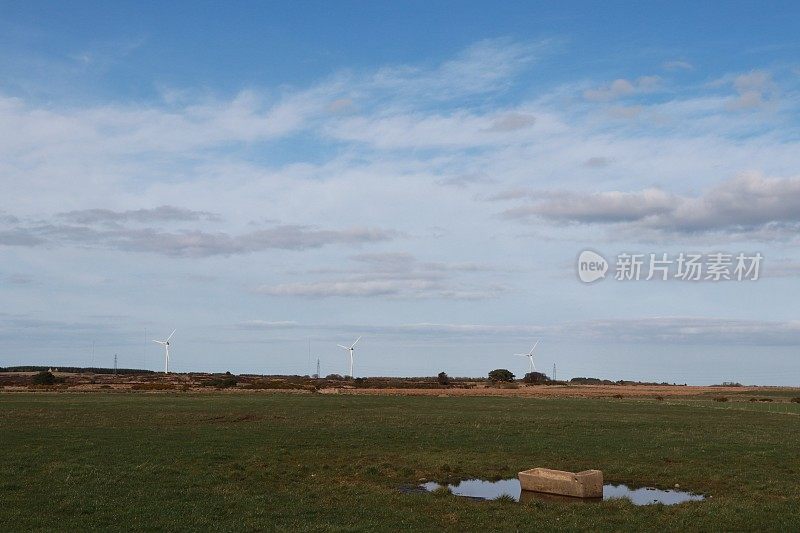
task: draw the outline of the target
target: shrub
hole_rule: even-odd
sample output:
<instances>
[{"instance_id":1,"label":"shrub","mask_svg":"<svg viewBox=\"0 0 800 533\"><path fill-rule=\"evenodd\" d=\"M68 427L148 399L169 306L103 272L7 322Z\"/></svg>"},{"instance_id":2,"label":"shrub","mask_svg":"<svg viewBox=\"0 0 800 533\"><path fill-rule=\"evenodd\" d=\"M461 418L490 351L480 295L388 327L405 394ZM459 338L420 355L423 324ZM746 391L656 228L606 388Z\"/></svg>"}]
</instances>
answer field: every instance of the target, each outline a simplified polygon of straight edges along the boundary
<instances>
[{"instance_id":1,"label":"shrub","mask_svg":"<svg viewBox=\"0 0 800 533\"><path fill-rule=\"evenodd\" d=\"M716 402L727 402L728 400L728 398L724 396L717 396L719 397L715 397L712 399Z\"/></svg>"},{"instance_id":2,"label":"shrub","mask_svg":"<svg viewBox=\"0 0 800 533\"><path fill-rule=\"evenodd\" d=\"M664 397L659 395L660 396L655 396L655 399L658 401L664 401Z\"/></svg>"},{"instance_id":3,"label":"shrub","mask_svg":"<svg viewBox=\"0 0 800 533\"><path fill-rule=\"evenodd\" d=\"M447 386L450 384L449 377L445 372L440 372L437 377L437 381L440 385Z\"/></svg>"},{"instance_id":4,"label":"shrub","mask_svg":"<svg viewBox=\"0 0 800 533\"><path fill-rule=\"evenodd\" d=\"M328 374L325 379L328 380L337 381L341 381L345 379L344 377L338 374Z\"/></svg>"},{"instance_id":5,"label":"shrub","mask_svg":"<svg viewBox=\"0 0 800 533\"><path fill-rule=\"evenodd\" d=\"M31 381L33 385L52 385L57 382L56 378L51 372L47 371L43 371L36 374L32 377Z\"/></svg>"},{"instance_id":6,"label":"shrub","mask_svg":"<svg viewBox=\"0 0 800 533\"><path fill-rule=\"evenodd\" d=\"M506 369L496 369L489 372L488 377L490 381L495 382L512 382L515 378L514 374L510 371Z\"/></svg>"},{"instance_id":7,"label":"shrub","mask_svg":"<svg viewBox=\"0 0 800 533\"><path fill-rule=\"evenodd\" d=\"M625 397L621 394L615 394L614 393L613 398L621 399Z\"/></svg>"},{"instance_id":8,"label":"shrub","mask_svg":"<svg viewBox=\"0 0 800 533\"><path fill-rule=\"evenodd\" d=\"M794 397L792 398L791 398L790 402L795 403L799 403L800 405L800 397Z\"/></svg>"},{"instance_id":9,"label":"shrub","mask_svg":"<svg viewBox=\"0 0 800 533\"><path fill-rule=\"evenodd\" d=\"M530 372L526 373L522 381L529 384L544 383L550 381L550 378L546 374L539 372Z\"/></svg>"},{"instance_id":10,"label":"shrub","mask_svg":"<svg viewBox=\"0 0 800 533\"><path fill-rule=\"evenodd\" d=\"M586 377L575 377L570 380L571 383L580 384L601 384L604 382L598 378Z\"/></svg>"}]
</instances>

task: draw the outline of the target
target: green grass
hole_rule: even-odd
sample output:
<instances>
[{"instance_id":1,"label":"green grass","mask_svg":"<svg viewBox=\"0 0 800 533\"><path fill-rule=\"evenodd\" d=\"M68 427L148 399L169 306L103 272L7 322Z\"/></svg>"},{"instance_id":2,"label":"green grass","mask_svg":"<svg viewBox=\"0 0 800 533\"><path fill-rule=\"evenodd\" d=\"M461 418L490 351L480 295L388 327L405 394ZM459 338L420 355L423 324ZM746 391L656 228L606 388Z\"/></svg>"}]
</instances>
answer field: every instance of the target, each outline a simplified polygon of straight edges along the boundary
<instances>
[{"instance_id":1,"label":"green grass","mask_svg":"<svg viewBox=\"0 0 800 533\"><path fill-rule=\"evenodd\" d=\"M796 414L724 407L710 400L674 403L651 400L417 397L207 393L39 394L0 394L0 432L3 456L0 465L0 531L113 529L224 530L565 530L800 530L800 418ZM636 507L622 500L584 506L540 501L520 505L501 501L476 502L445 494L402 494L397 488L423 479L444 482L467 478L505 478L536 465L569 470L602 468L607 482L670 488L678 482L684 490L712 495L711 499L674 506Z\"/></svg>"}]
</instances>

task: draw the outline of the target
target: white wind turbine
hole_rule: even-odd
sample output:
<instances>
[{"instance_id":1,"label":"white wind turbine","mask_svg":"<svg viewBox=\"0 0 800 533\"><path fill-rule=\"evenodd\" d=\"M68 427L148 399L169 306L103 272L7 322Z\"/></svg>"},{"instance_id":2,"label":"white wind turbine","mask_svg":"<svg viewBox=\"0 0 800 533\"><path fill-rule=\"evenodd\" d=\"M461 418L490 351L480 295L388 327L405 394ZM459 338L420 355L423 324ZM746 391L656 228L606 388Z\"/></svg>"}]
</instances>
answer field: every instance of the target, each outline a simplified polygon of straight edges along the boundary
<instances>
[{"instance_id":1,"label":"white wind turbine","mask_svg":"<svg viewBox=\"0 0 800 533\"><path fill-rule=\"evenodd\" d=\"M348 347L340 344L338 344L339 347L349 352L350 365L349 370L351 379L353 376L354 348L359 341L362 337L360 335L352 345Z\"/></svg>"},{"instance_id":2,"label":"white wind turbine","mask_svg":"<svg viewBox=\"0 0 800 533\"><path fill-rule=\"evenodd\" d=\"M526 357L529 359L530 365L530 371L535 372L536 370L534 362L534 351L539 342L538 338L537 340L531 349L528 353L519 353L514 355Z\"/></svg>"},{"instance_id":3,"label":"white wind turbine","mask_svg":"<svg viewBox=\"0 0 800 533\"><path fill-rule=\"evenodd\" d=\"M165 374L169 373L169 352L170 340L174 334L176 330L172 330L174 331L168 336L166 340L154 340L152 341L161 344L165 347Z\"/></svg>"}]
</instances>

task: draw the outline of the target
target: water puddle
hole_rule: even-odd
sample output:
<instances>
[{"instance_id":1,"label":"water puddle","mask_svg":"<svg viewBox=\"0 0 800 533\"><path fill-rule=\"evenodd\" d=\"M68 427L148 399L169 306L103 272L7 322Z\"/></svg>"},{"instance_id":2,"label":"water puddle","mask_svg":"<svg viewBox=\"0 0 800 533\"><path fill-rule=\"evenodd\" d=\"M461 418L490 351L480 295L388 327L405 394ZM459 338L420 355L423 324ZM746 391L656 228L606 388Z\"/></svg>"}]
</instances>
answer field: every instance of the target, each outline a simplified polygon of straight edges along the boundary
<instances>
[{"instance_id":1,"label":"water puddle","mask_svg":"<svg viewBox=\"0 0 800 533\"><path fill-rule=\"evenodd\" d=\"M603 497L595 499L586 499L561 496L521 490L519 480L514 478L492 482L476 479L465 480L454 484L443 485L433 482L426 483L420 486L426 491L431 492L443 487L448 487L454 495L476 499L487 500L492 500L504 495L523 502L535 499L549 501L585 503L624 498L629 500L635 505L644 505L657 504L672 505L690 501L699 501L705 499L702 495L676 490L662 490L649 487L631 488L625 485L604 484L603 489Z\"/></svg>"}]
</instances>

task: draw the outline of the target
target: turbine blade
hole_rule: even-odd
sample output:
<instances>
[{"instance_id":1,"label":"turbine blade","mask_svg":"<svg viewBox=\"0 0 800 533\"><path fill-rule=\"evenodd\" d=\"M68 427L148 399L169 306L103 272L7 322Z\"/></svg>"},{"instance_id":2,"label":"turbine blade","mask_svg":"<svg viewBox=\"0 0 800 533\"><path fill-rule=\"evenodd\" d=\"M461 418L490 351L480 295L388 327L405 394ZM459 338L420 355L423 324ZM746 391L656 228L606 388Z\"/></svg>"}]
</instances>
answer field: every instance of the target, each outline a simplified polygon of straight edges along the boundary
<instances>
[{"instance_id":1,"label":"turbine blade","mask_svg":"<svg viewBox=\"0 0 800 533\"><path fill-rule=\"evenodd\" d=\"M359 336L356 340L351 346L352 349L358 342L359 342L362 337L363 336Z\"/></svg>"},{"instance_id":2,"label":"turbine blade","mask_svg":"<svg viewBox=\"0 0 800 533\"><path fill-rule=\"evenodd\" d=\"M537 339L537 340L531 349L530 352L531 354L534 351L539 342L539 339Z\"/></svg>"},{"instance_id":3,"label":"turbine blade","mask_svg":"<svg viewBox=\"0 0 800 533\"><path fill-rule=\"evenodd\" d=\"M172 337L176 331L176 329L173 330L173 331L166 340L168 342Z\"/></svg>"},{"instance_id":4,"label":"turbine blade","mask_svg":"<svg viewBox=\"0 0 800 533\"><path fill-rule=\"evenodd\" d=\"M339 344L337 344L337 346L346 350L349 350L350 348L346 346Z\"/></svg>"}]
</instances>

